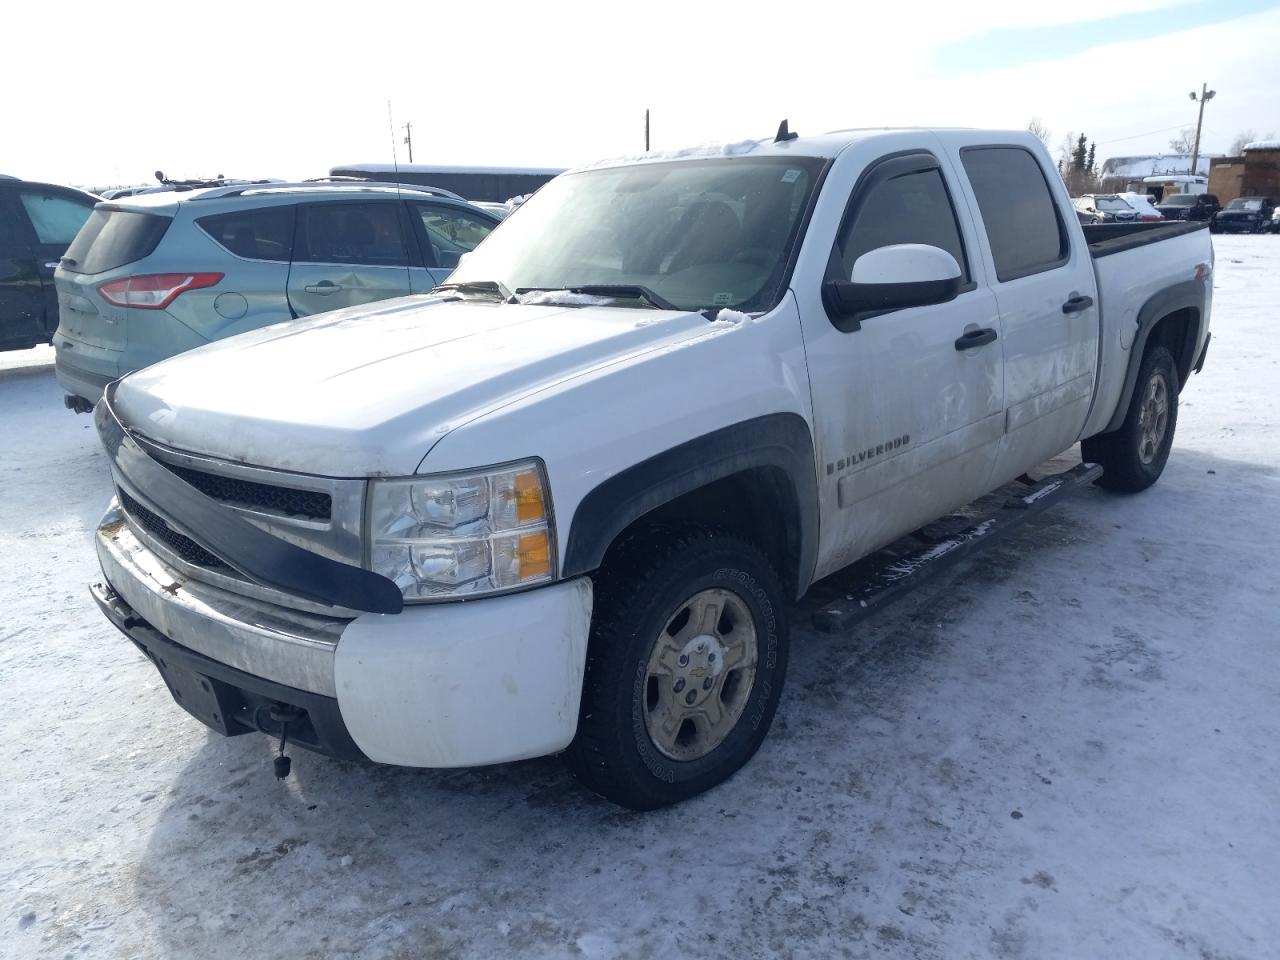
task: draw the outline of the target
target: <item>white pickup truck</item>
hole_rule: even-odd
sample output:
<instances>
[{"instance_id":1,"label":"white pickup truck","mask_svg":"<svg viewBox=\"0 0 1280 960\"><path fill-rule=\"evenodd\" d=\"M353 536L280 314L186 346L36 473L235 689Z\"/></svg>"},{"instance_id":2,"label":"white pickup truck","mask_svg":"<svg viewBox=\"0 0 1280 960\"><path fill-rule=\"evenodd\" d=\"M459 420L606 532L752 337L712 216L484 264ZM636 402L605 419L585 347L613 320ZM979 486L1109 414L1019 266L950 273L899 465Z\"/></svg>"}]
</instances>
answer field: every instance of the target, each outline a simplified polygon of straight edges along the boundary
<instances>
[{"instance_id":1,"label":"white pickup truck","mask_svg":"<svg viewBox=\"0 0 1280 960\"><path fill-rule=\"evenodd\" d=\"M149 656L184 709L226 735L257 730L332 755L427 768L488 764L560 752L589 788L629 808L649 809L697 794L733 774L759 747L778 705L788 658L788 608L817 581L1079 443L1109 488L1137 492L1160 477L1173 441L1179 393L1207 351L1213 253L1204 223L1082 228L1049 156L1027 133L908 129L796 137L783 127L776 139L607 162L559 176L510 217L432 294L333 312L247 333L137 372L110 386L94 415L112 464L116 495L95 538L104 578L93 590L104 613Z\"/></svg>"}]
</instances>

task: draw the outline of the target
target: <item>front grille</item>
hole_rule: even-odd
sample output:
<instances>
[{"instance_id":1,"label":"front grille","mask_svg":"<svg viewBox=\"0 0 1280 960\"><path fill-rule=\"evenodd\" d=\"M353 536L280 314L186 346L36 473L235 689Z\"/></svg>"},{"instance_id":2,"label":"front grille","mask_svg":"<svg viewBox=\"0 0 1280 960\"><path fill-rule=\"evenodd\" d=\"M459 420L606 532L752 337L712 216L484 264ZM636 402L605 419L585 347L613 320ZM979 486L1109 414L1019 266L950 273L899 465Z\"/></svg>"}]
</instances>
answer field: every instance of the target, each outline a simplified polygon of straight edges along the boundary
<instances>
[{"instance_id":1,"label":"front grille","mask_svg":"<svg viewBox=\"0 0 1280 960\"><path fill-rule=\"evenodd\" d=\"M223 476L172 464L164 463L167 468L189 484L211 498L231 504L266 510L286 516L299 516L316 520L330 520L332 512L332 499L329 493L304 490Z\"/></svg>"},{"instance_id":2,"label":"front grille","mask_svg":"<svg viewBox=\"0 0 1280 960\"><path fill-rule=\"evenodd\" d=\"M160 516L143 506L123 489L117 488L117 492L120 502L126 513L146 531L149 535L163 543L185 562L197 566L214 569L228 567L224 562L189 538L171 529Z\"/></svg>"}]
</instances>

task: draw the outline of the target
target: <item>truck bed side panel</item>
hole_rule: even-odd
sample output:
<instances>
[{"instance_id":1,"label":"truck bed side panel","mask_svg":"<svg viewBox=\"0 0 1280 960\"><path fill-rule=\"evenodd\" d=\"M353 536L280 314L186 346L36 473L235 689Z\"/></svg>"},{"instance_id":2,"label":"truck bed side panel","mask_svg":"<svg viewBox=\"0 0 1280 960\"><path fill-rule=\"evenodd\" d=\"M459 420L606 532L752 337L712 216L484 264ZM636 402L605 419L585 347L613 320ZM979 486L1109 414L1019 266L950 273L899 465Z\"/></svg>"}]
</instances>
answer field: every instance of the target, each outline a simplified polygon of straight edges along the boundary
<instances>
[{"instance_id":1,"label":"truck bed side panel","mask_svg":"<svg viewBox=\"0 0 1280 960\"><path fill-rule=\"evenodd\" d=\"M1212 263L1212 252L1208 231L1202 228L1177 233L1157 242L1146 242L1099 256L1095 255L1095 268L1101 305L1102 331L1099 346L1099 373L1094 400L1081 436L1088 437L1105 430L1123 397L1126 374L1130 363L1141 361L1132 351L1138 337L1140 313L1145 305L1164 290L1195 279L1199 265ZM1202 349L1208 326L1208 301L1204 305L1196 340L1196 355ZM1123 237L1100 245L1123 243L1130 238Z\"/></svg>"}]
</instances>

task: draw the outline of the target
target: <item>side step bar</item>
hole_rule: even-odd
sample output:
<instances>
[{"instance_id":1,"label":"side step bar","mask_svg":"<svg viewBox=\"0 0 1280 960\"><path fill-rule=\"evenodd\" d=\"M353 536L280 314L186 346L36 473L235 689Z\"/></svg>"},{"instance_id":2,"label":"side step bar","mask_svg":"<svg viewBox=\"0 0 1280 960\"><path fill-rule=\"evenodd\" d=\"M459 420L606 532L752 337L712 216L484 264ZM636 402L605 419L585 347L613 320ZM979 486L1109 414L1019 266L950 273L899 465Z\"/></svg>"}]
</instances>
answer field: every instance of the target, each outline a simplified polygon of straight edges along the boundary
<instances>
[{"instance_id":1,"label":"side step bar","mask_svg":"<svg viewBox=\"0 0 1280 960\"><path fill-rule=\"evenodd\" d=\"M1026 493L1006 501L1003 508L977 523L910 554L888 561L840 599L829 603L815 611L811 617L814 628L824 633L838 633L848 628L968 557L983 546L996 540L1033 516L1042 512L1101 476L1104 471L1100 465L1083 463L1064 472L1045 478L1029 488Z\"/></svg>"}]
</instances>

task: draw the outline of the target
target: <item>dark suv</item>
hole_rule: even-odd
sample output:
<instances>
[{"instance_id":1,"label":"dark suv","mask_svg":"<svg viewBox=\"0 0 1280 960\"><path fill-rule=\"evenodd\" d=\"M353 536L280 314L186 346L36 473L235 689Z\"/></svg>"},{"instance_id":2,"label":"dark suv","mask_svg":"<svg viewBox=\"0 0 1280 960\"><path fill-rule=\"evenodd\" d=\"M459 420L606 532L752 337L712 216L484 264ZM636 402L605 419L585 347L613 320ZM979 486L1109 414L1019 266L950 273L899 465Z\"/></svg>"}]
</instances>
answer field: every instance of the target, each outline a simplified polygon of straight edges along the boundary
<instances>
[{"instance_id":1,"label":"dark suv","mask_svg":"<svg viewBox=\"0 0 1280 960\"><path fill-rule=\"evenodd\" d=\"M1211 223L1211 231L1216 232L1265 232L1270 228L1276 203L1270 198L1262 197L1242 197L1231 200L1223 210L1216 214Z\"/></svg>"},{"instance_id":2,"label":"dark suv","mask_svg":"<svg viewBox=\"0 0 1280 960\"><path fill-rule=\"evenodd\" d=\"M1157 210L1168 220L1211 221L1213 217L1221 208L1217 197L1212 194L1174 194L1165 197L1157 206Z\"/></svg>"},{"instance_id":3,"label":"dark suv","mask_svg":"<svg viewBox=\"0 0 1280 960\"><path fill-rule=\"evenodd\" d=\"M57 295L53 283L53 274L60 258L92 211L97 197L72 188L0 176L0 350L23 349L50 342L59 320Z\"/></svg>"}]
</instances>

